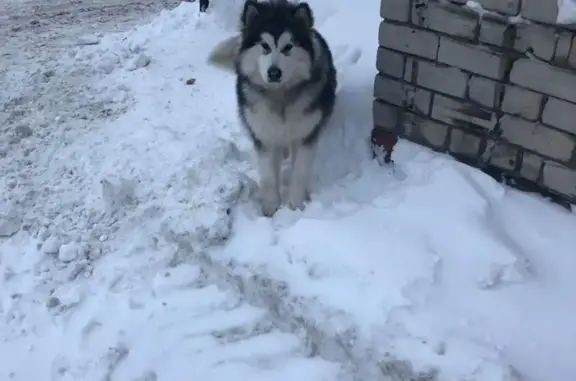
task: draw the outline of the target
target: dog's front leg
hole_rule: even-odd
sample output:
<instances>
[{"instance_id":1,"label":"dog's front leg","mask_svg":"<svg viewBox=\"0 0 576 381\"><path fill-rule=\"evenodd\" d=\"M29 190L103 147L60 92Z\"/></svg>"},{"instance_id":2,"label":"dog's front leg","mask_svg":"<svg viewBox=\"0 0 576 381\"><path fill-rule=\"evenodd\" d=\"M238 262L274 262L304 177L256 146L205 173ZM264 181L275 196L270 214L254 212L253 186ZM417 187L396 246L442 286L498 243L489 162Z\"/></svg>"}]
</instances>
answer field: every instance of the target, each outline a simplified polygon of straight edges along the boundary
<instances>
[{"instance_id":1,"label":"dog's front leg","mask_svg":"<svg viewBox=\"0 0 576 381\"><path fill-rule=\"evenodd\" d=\"M276 147L271 148L263 148L258 151L258 162L260 178L260 194L262 211L263 215L270 217L278 210L281 204L280 189L280 168L283 151Z\"/></svg>"},{"instance_id":2,"label":"dog's front leg","mask_svg":"<svg viewBox=\"0 0 576 381\"><path fill-rule=\"evenodd\" d=\"M309 200L309 184L314 162L316 150L316 143L310 144L296 144L292 145L292 167L288 195L288 201L290 209L303 209L305 202Z\"/></svg>"}]
</instances>

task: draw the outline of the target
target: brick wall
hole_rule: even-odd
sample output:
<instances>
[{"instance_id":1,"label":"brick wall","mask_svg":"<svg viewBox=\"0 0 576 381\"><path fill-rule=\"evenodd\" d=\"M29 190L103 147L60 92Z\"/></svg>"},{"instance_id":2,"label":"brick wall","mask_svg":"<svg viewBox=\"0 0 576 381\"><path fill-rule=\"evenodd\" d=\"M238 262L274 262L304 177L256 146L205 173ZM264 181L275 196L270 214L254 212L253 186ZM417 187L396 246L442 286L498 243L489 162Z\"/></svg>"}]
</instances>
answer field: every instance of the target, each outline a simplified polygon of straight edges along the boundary
<instances>
[{"instance_id":1,"label":"brick wall","mask_svg":"<svg viewBox=\"0 0 576 381\"><path fill-rule=\"evenodd\" d=\"M390 144L380 142L391 135L400 136L442 152L448 152L460 160L488 171L497 172L513 184L547 190L549 194L576 203L576 32L554 25L558 11L555 0L477 0L487 12L479 12L463 5L464 0L382 0L378 55L375 87L373 143L390 148Z\"/></svg>"}]
</instances>

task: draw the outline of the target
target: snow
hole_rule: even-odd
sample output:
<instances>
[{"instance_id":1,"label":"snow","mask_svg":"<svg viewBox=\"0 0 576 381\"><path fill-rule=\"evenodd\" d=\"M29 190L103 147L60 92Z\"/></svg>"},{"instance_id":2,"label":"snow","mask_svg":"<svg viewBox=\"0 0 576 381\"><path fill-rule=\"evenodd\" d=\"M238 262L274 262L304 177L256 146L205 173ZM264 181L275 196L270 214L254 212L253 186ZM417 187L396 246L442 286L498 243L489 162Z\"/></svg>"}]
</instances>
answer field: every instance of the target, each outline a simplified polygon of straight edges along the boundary
<instances>
[{"instance_id":1,"label":"snow","mask_svg":"<svg viewBox=\"0 0 576 381\"><path fill-rule=\"evenodd\" d=\"M257 183L250 144L237 122L232 75L207 65L206 59L212 47L234 33L241 2L216 2L207 14L199 14L197 3L186 3L162 12L149 23L117 33L83 32L50 48L51 55L27 60L14 52L4 78L7 91L0 95L3 140L0 144L0 237L0 353L0 376L13 380L110 380L151 381L199 379L304 380L398 379L438 374L438 380L510 381L515 380L556 381L576 379L575 279L576 216L539 198L506 188L480 172L403 140L398 144L395 167L382 167L372 160L368 143L379 14L377 0L359 7L350 2L310 0L318 27L331 45L339 72L339 98L336 113L319 149L311 202L301 213L282 209L270 220L259 215L252 197Z\"/></svg>"},{"instance_id":2,"label":"snow","mask_svg":"<svg viewBox=\"0 0 576 381\"><path fill-rule=\"evenodd\" d=\"M572 0L558 0L558 8L557 23L561 25L564 24L572 24L576 23L576 1Z\"/></svg>"}]
</instances>

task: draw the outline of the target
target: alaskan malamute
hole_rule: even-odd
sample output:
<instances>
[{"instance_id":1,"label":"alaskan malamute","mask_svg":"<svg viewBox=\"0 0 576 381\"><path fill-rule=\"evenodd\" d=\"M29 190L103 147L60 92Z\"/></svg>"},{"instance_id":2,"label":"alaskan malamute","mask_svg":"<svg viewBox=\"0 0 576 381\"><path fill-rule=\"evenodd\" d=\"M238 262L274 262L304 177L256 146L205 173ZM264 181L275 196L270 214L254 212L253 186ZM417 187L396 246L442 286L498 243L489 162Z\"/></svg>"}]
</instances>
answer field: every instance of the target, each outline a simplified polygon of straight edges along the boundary
<instances>
[{"instance_id":1,"label":"alaskan malamute","mask_svg":"<svg viewBox=\"0 0 576 381\"><path fill-rule=\"evenodd\" d=\"M285 1L258 2L254 0L246 0L241 18L240 34L223 41L212 51L209 62L225 70L234 70L237 77L236 90L240 119L250 136L257 153L260 178L260 195L263 215L272 216L281 206L280 182L281 164L284 153L289 149L292 165L288 188L287 203L291 209L302 209L309 196L309 184L318 140L334 109L337 80L331 52L325 40L314 27L313 11L305 1L295 4Z\"/></svg>"}]
</instances>

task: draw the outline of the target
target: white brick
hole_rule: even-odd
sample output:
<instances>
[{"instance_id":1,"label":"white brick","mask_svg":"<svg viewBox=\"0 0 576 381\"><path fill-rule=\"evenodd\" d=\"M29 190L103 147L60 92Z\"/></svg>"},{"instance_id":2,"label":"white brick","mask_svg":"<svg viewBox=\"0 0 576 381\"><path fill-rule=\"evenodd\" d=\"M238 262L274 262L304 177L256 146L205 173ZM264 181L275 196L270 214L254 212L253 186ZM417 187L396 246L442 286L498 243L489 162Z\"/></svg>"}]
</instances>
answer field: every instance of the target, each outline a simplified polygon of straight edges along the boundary
<instances>
[{"instance_id":1,"label":"white brick","mask_svg":"<svg viewBox=\"0 0 576 381\"><path fill-rule=\"evenodd\" d=\"M558 9L557 0L522 0L521 15L527 19L549 24L556 24L556 21L558 13Z\"/></svg>"},{"instance_id":2,"label":"white brick","mask_svg":"<svg viewBox=\"0 0 576 381\"><path fill-rule=\"evenodd\" d=\"M473 105L467 102L459 102L443 96L435 94L433 100L431 114L432 118L451 125L464 128L481 130L485 129L490 130L494 128L496 124L496 119L493 113L478 106Z\"/></svg>"},{"instance_id":3,"label":"white brick","mask_svg":"<svg viewBox=\"0 0 576 381\"><path fill-rule=\"evenodd\" d=\"M438 61L453 66L484 76L495 79L500 79L504 77L506 59L503 55L496 53L477 45L466 44L442 37L440 40L440 46L438 54Z\"/></svg>"},{"instance_id":4,"label":"white brick","mask_svg":"<svg viewBox=\"0 0 576 381\"><path fill-rule=\"evenodd\" d=\"M420 26L443 33L471 40L475 39L477 32L477 28L479 20L479 16L477 12L460 6L443 3L428 1L424 7L413 7L412 22L416 25ZM385 0L383 2L389 1Z\"/></svg>"},{"instance_id":5,"label":"white brick","mask_svg":"<svg viewBox=\"0 0 576 381\"><path fill-rule=\"evenodd\" d=\"M398 113L399 109L397 107L380 102L375 100L373 104L373 119L375 127L383 128L387 130L393 130L397 127L398 123Z\"/></svg>"},{"instance_id":6,"label":"white brick","mask_svg":"<svg viewBox=\"0 0 576 381\"><path fill-rule=\"evenodd\" d=\"M525 118L530 120L534 120L538 119L543 96L538 93L511 85L506 85L502 106L502 111L507 113Z\"/></svg>"},{"instance_id":7,"label":"white brick","mask_svg":"<svg viewBox=\"0 0 576 381\"><path fill-rule=\"evenodd\" d=\"M543 181L545 186L553 190L570 197L576 197L576 171L556 163L548 162L544 164L543 173Z\"/></svg>"},{"instance_id":8,"label":"white brick","mask_svg":"<svg viewBox=\"0 0 576 381\"><path fill-rule=\"evenodd\" d=\"M523 52L530 51L535 56L543 60L548 61L553 59L557 37L554 29L549 27L542 26L535 24L519 24L517 27L517 33L514 45L514 49Z\"/></svg>"},{"instance_id":9,"label":"white brick","mask_svg":"<svg viewBox=\"0 0 576 381\"><path fill-rule=\"evenodd\" d=\"M541 171L543 164L543 160L540 156L527 152L523 152L522 165L520 171L520 175L524 178L534 182L536 182L539 180Z\"/></svg>"},{"instance_id":10,"label":"white brick","mask_svg":"<svg viewBox=\"0 0 576 381\"><path fill-rule=\"evenodd\" d=\"M554 57L554 61L560 63L564 63L568 61L572 44L572 35L568 33L564 32L559 34L556 45Z\"/></svg>"},{"instance_id":11,"label":"white brick","mask_svg":"<svg viewBox=\"0 0 576 381\"><path fill-rule=\"evenodd\" d=\"M439 41L439 37L435 33L415 29L405 26L391 24L384 21L380 24L379 33L379 45L388 48L402 52L430 59L436 59L437 55Z\"/></svg>"},{"instance_id":12,"label":"white brick","mask_svg":"<svg viewBox=\"0 0 576 381\"><path fill-rule=\"evenodd\" d=\"M504 170L511 171L516 168L518 153L518 148L507 144L496 143L490 153L489 159L489 163L499 168Z\"/></svg>"},{"instance_id":13,"label":"white brick","mask_svg":"<svg viewBox=\"0 0 576 381\"><path fill-rule=\"evenodd\" d=\"M381 1L380 14L382 18L399 21L405 22L409 21L410 15L411 5L410 0L384 0L386 1Z\"/></svg>"},{"instance_id":14,"label":"white brick","mask_svg":"<svg viewBox=\"0 0 576 381\"><path fill-rule=\"evenodd\" d=\"M517 84L528 88L537 91L576 103L576 75L570 71L554 67L545 63L527 59L520 59L514 63L510 76L511 83Z\"/></svg>"},{"instance_id":15,"label":"white brick","mask_svg":"<svg viewBox=\"0 0 576 381\"><path fill-rule=\"evenodd\" d=\"M413 86L400 81L378 75L375 80L374 91L374 96L388 103L401 107L405 107L416 112L427 115L429 113L432 96L430 92L420 89L418 89Z\"/></svg>"},{"instance_id":16,"label":"white brick","mask_svg":"<svg viewBox=\"0 0 576 381\"><path fill-rule=\"evenodd\" d=\"M456 68L448 66L435 64L423 61L418 61L418 67L417 84L423 87L458 97L463 97L465 96L468 79L468 75Z\"/></svg>"},{"instance_id":17,"label":"white brick","mask_svg":"<svg viewBox=\"0 0 576 381\"><path fill-rule=\"evenodd\" d=\"M469 82L469 98L474 101L482 105L490 108L494 108L496 103L496 98L498 89L500 85L494 81L481 77L472 77Z\"/></svg>"},{"instance_id":18,"label":"white brick","mask_svg":"<svg viewBox=\"0 0 576 381\"><path fill-rule=\"evenodd\" d=\"M559 100L551 97L546 103L543 114L542 119L544 123L554 127L576 135L576 105L574 104Z\"/></svg>"},{"instance_id":19,"label":"white brick","mask_svg":"<svg viewBox=\"0 0 576 381\"><path fill-rule=\"evenodd\" d=\"M484 16L481 22L480 32L479 37L479 41L487 44L499 46L506 46L506 34L508 25L500 21L494 20L485 16Z\"/></svg>"},{"instance_id":20,"label":"white brick","mask_svg":"<svg viewBox=\"0 0 576 381\"><path fill-rule=\"evenodd\" d=\"M448 126L433 121L427 118L422 117L409 113L405 113L404 127L405 133L408 137L424 144L438 149L440 148L444 148L447 136L448 136Z\"/></svg>"},{"instance_id":21,"label":"white brick","mask_svg":"<svg viewBox=\"0 0 576 381\"><path fill-rule=\"evenodd\" d=\"M404 55L384 48L379 48L377 54L377 61L376 66L379 72L398 78L402 78L406 59Z\"/></svg>"},{"instance_id":22,"label":"white brick","mask_svg":"<svg viewBox=\"0 0 576 381\"><path fill-rule=\"evenodd\" d=\"M457 155L464 156L471 158L476 158L479 154L481 142L481 138L475 134L471 134L462 130L455 128L453 128L450 135L449 151Z\"/></svg>"},{"instance_id":23,"label":"white brick","mask_svg":"<svg viewBox=\"0 0 576 381\"><path fill-rule=\"evenodd\" d=\"M563 161L567 161L571 159L575 144L574 138L562 132L554 130L539 124L530 122L511 116L505 115L501 120L502 137L511 143L519 145L527 149L551 158Z\"/></svg>"}]
</instances>

